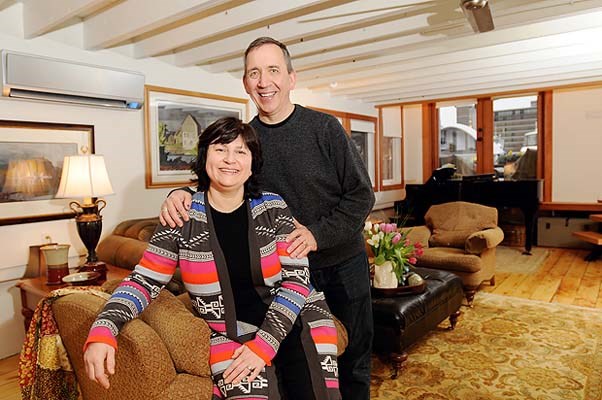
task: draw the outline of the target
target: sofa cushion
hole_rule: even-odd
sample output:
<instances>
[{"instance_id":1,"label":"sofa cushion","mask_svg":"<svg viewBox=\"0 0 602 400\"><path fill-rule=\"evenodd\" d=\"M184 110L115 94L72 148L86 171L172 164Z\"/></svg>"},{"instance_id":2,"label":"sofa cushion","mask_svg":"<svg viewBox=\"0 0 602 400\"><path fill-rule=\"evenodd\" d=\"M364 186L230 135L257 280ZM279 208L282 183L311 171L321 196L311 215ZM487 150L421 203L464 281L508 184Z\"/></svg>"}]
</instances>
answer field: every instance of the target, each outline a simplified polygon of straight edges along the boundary
<instances>
[{"instance_id":1,"label":"sofa cushion","mask_svg":"<svg viewBox=\"0 0 602 400\"><path fill-rule=\"evenodd\" d=\"M477 272L481 270L482 266L482 261L479 256L471 254L466 254L463 249L448 247L433 247L424 250L424 254L420 257L418 259L417 265L421 267L441 269L450 271L467 272Z\"/></svg>"},{"instance_id":2,"label":"sofa cushion","mask_svg":"<svg viewBox=\"0 0 602 400\"><path fill-rule=\"evenodd\" d=\"M197 376L210 377L209 361L210 330L205 321L191 313L180 300L167 290L162 290L159 295L139 317L157 333L169 351L177 371Z\"/></svg>"},{"instance_id":3,"label":"sofa cushion","mask_svg":"<svg viewBox=\"0 0 602 400\"><path fill-rule=\"evenodd\" d=\"M429 246L442 246L459 248L464 249L466 240L470 234L486 229L495 228L497 225L497 209L477 204L464 202L452 202L431 206L425 216L426 225L430 228L433 233L429 241Z\"/></svg>"}]
</instances>

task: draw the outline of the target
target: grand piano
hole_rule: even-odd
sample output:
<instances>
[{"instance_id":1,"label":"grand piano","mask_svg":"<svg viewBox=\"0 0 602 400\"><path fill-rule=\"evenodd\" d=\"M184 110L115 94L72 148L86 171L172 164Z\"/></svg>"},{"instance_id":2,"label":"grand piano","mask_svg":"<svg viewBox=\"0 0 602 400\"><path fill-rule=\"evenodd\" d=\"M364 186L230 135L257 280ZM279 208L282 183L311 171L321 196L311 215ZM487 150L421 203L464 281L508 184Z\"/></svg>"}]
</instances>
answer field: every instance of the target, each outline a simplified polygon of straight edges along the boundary
<instances>
[{"instance_id":1,"label":"grand piano","mask_svg":"<svg viewBox=\"0 0 602 400\"><path fill-rule=\"evenodd\" d=\"M431 205L439 204L454 201L463 201L476 203L494 207L500 209L505 207L518 208L523 212L525 227L525 254L531 254L536 218L542 191L542 181L537 179L523 180L505 180L501 181L472 179L455 180L434 181L430 180L424 184L409 184L405 185L406 197L403 201L396 202L395 207L398 215L409 215L415 224L419 225L424 223L424 216Z\"/></svg>"}]
</instances>

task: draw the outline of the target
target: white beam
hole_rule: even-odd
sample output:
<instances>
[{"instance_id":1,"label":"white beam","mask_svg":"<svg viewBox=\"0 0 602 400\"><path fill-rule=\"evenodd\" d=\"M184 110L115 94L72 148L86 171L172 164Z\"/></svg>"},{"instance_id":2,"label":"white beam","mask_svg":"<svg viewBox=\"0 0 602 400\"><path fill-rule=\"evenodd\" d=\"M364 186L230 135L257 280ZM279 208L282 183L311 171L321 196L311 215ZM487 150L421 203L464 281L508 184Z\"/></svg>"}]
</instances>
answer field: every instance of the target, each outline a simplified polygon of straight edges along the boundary
<instances>
[{"instance_id":1,"label":"white beam","mask_svg":"<svg viewBox=\"0 0 602 400\"><path fill-rule=\"evenodd\" d=\"M221 21L214 18L187 25L166 33L149 38L136 43L136 57L152 56L172 51L179 52L179 65L192 65L227 56L234 58L240 58L244 50L244 44L249 43L260 36L270 36L287 43L293 40L299 40L306 34L327 27L331 28L331 24L322 20L303 22L303 17L309 13L312 17L327 15L336 12L343 14L350 10L372 9L386 4L390 6L391 0L379 0L368 3L361 3L345 1L308 3L302 0L295 11L295 2L287 1L274 2L274 0L257 0L249 7L240 7L229 11L229 15L223 16ZM228 27L224 31L236 36L221 37L225 34L209 34L205 37L198 37L198 24ZM337 26L341 26L358 18L354 15L337 18ZM220 38L218 47L212 42ZM289 18L282 22L282 18Z\"/></svg>"},{"instance_id":2,"label":"white beam","mask_svg":"<svg viewBox=\"0 0 602 400\"><path fill-rule=\"evenodd\" d=\"M425 101L463 97L477 97L481 95L488 95L493 93L512 92L522 91L527 92L537 90L544 88L551 88L565 85L582 84L600 80L596 78L595 72L582 75L565 75L558 77L542 77L542 81L519 82L499 82L493 85L478 87L466 87L444 92L426 93L412 93L411 95L397 96L398 97L385 96L365 102L376 105L382 105L402 103L421 103Z\"/></svg>"},{"instance_id":3,"label":"white beam","mask_svg":"<svg viewBox=\"0 0 602 400\"><path fill-rule=\"evenodd\" d=\"M571 79L581 79L598 80L602 75L602 63L588 63L577 66L575 70L570 72L560 69L551 69L545 73L542 71L530 71L510 76L499 76L496 80L474 78L473 80L460 82L453 82L446 85L427 85L402 91L396 91L392 93L381 92L362 97L348 96L352 99L359 99L366 102L401 101L397 99L402 99L410 97L431 97L441 98L448 97L450 93L456 93L461 92L470 93L478 91L488 90L489 92L504 91L510 90L508 87L516 85L529 85L533 88L541 88L542 83L547 83Z\"/></svg>"},{"instance_id":4,"label":"white beam","mask_svg":"<svg viewBox=\"0 0 602 400\"><path fill-rule=\"evenodd\" d=\"M365 17L364 11L385 9L395 3L391 0L375 0L367 2L345 4L330 8L320 12L315 12L310 15L311 19L305 18L303 16L276 23L269 24L219 41L219 45L215 47L213 43L200 46L181 52L178 56L182 65L200 65L233 58L241 59L244 50L240 43L249 43L257 37L266 36L273 37L288 45L307 42L313 43L312 38L327 36L337 32L347 32L360 28L365 28L373 26L379 26L392 20L397 20L408 14L424 9L426 6L414 6L409 9L404 9L391 12L387 11L371 12L369 17ZM341 15L335 19L332 15ZM369 33L364 31L365 36Z\"/></svg>"},{"instance_id":5,"label":"white beam","mask_svg":"<svg viewBox=\"0 0 602 400\"><path fill-rule=\"evenodd\" d=\"M419 77L403 76L396 80L392 80L385 84L375 85L368 84L349 89L339 90L338 86L330 92L333 96L362 97L376 93L393 93L397 91L411 90L426 85L437 85L443 87L450 82L456 83L461 82L468 84L475 81L483 82L497 79L501 76L511 80L523 74L548 74L550 70L558 73L573 72L581 68L596 66L602 67L602 52L591 54L574 55L570 57L564 55L550 59L530 60L526 62L507 65L495 65L488 68L476 68L470 63L465 63L465 69L457 72L444 72L435 75Z\"/></svg>"},{"instance_id":6,"label":"white beam","mask_svg":"<svg viewBox=\"0 0 602 400\"><path fill-rule=\"evenodd\" d=\"M67 22L84 18L89 15L98 10L108 6L116 0L25 0L23 3L23 14L24 34L25 38L31 38L42 35L64 26Z\"/></svg>"},{"instance_id":7,"label":"white beam","mask_svg":"<svg viewBox=\"0 0 602 400\"><path fill-rule=\"evenodd\" d=\"M402 65L406 62L411 62L415 64L425 57L449 57L449 61L457 60L463 51L472 56L480 56L483 47L496 46L492 48L499 50L506 46L511 48L522 46L526 40L533 40L561 33L569 33L575 31L583 31L600 27L602 19L602 11L597 11L591 14L568 17L552 21L541 22L528 25L498 30L465 38L457 38L449 40L437 40L419 45L412 45L397 49L399 53L383 56L360 60L354 62L338 63L305 70L299 68L299 63L304 60L294 60L299 83L316 79L324 79L341 76L346 73L395 64ZM447 58L437 62L448 62Z\"/></svg>"},{"instance_id":8,"label":"white beam","mask_svg":"<svg viewBox=\"0 0 602 400\"><path fill-rule=\"evenodd\" d=\"M154 1L150 7L148 0L128 0L86 20L84 24L84 41L86 49L100 49L122 44L138 36L163 29L170 29L172 24L177 24L183 20L192 19L224 10L233 5L246 0L182 0Z\"/></svg>"},{"instance_id":9,"label":"white beam","mask_svg":"<svg viewBox=\"0 0 602 400\"><path fill-rule=\"evenodd\" d=\"M590 39L594 37L602 37L602 28L556 35L500 45L462 51L446 54L415 59L401 63L386 64L380 67L367 68L333 77L328 77L311 80L307 80L302 77L298 77L298 81L303 87L307 87L313 90L327 88L332 81L337 81L336 91L343 90L365 85L377 85L401 79L413 79L423 77L433 76L439 73L450 73L475 69L486 69L494 67L555 58L559 56L568 57L596 53L602 51L602 42L595 43Z\"/></svg>"}]
</instances>

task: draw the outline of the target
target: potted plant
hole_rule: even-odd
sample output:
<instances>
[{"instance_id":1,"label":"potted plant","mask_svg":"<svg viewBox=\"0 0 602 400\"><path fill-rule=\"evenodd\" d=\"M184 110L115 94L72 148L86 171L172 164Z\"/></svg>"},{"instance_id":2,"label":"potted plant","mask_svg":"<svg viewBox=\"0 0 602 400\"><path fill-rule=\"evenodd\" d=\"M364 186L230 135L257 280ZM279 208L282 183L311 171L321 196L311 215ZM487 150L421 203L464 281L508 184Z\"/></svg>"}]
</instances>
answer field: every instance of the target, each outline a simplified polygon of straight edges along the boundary
<instances>
[{"instance_id":1,"label":"potted plant","mask_svg":"<svg viewBox=\"0 0 602 400\"><path fill-rule=\"evenodd\" d=\"M409 230L400 231L397 225L384 223L376 224L367 221L364 228L364 236L373 253L374 259L374 275L373 286L376 288L395 288L412 284L418 279L409 281L409 277L413 274L410 270L412 266L416 263L416 257L423 255L423 245L419 242L412 243L407 237Z\"/></svg>"}]
</instances>

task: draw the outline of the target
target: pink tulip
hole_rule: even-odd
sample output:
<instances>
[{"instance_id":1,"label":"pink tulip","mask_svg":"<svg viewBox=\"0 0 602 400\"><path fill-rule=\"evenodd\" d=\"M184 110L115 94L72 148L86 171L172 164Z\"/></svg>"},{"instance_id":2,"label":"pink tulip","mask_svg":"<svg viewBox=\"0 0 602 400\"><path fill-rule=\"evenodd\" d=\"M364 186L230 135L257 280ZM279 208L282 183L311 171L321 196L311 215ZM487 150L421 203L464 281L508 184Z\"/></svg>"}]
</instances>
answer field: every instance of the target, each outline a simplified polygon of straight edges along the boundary
<instances>
[{"instance_id":1,"label":"pink tulip","mask_svg":"<svg viewBox=\"0 0 602 400\"><path fill-rule=\"evenodd\" d=\"M414 257L410 257L408 260L409 263L411 264L415 264L417 261L418 260Z\"/></svg>"},{"instance_id":2,"label":"pink tulip","mask_svg":"<svg viewBox=\"0 0 602 400\"><path fill-rule=\"evenodd\" d=\"M414 247L417 249L422 249L423 247L422 243L417 241L417 242L414 243Z\"/></svg>"},{"instance_id":3,"label":"pink tulip","mask_svg":"<svg viewBox=\"0 0 602 400\"><path fill-rule=\"evenodd\" d=\"M420 257L421 256L424 254L424 250L421 248L417 248L415 251L416 256Z\"/></svg>"},{"instance_id":4,"label":"pink tulip","mask_svg":"<svg viewBox=\"0 0 602 400\"><path fill-rule=\"evenodd\" d=\"M401 240L402 236L398 231L393 237L391 241L394 245L398 243Z\"/></svg>"},{"instance_id":5,"label":"pink tulip","mask_svg":"<svg viewBox=\"0 0 602 400\"><path fill-rule=\"evenodd\" d=\"M379 225L380 231L386 232L384 233L388 233L385 231L386 227L387 224L383 223L382 223Z\"/></svg>"}]
</instances>

